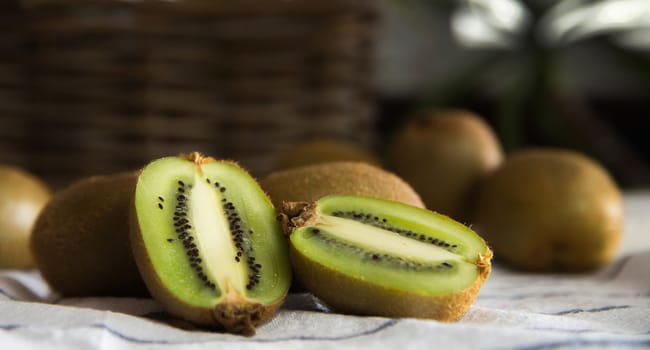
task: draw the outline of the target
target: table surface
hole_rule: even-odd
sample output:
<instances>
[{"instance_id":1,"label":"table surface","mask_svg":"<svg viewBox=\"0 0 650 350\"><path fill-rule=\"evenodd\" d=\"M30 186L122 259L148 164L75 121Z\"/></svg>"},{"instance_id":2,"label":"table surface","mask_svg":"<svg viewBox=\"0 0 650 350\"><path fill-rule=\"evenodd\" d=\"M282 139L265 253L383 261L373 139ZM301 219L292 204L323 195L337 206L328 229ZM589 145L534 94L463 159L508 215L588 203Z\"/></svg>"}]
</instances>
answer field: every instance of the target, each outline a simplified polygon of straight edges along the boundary
<instances>
[{"instance_id":1,"label":"table surface","mask_svg":"<svg viewBox=\"0 0 650 350\"><path fill-rule=\"evenodd\" d=\"M574 348L605 349L650 348L650 206L650 192L636 191L625 194L626 228L616 260L595 272L584 274L528 274L507 269L497 264L469 311L457 322L448 323L426 320L350 316L329 312L310 294L291 294L275 319L259 328L253 338L189 328L163 312L157 303L150 299L96 297L88 298L62 298L52 292L36 271L0 271L0 349L212 349L216 348L259 349L284 349L323 348L354 349L362 348L383 349L437 348L442 349L523 349Z\"/></svg>"}]
</instances>

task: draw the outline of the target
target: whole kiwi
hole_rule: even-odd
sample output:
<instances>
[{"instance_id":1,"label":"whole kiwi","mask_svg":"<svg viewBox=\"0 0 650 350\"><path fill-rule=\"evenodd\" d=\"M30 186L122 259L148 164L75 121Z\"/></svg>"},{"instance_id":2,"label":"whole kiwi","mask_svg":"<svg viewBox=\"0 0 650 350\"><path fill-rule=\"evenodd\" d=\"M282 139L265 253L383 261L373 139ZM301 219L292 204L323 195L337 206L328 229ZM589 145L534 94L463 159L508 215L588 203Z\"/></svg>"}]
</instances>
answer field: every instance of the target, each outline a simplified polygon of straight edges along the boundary
<instances>
[{"instance_id":1,"label":"whole kiwi","mask_svg":"<svg viewBox=\"0 0 650 350\"><path fill-rule=\"evenodd\" d=\"M615 254L622 234L624 221L623 204L621 192L605 168L583 154L574 151L559 149L536 148L516 151L510 155L502 167L486 180L479 195L475 222L477 230L491 244L497 258L515 268L538 271L584 271L596 268L611 260Z\"/></svg>"},{"instance_id":2,"label":"whole kiwi","mask_svg":"<svg viewBox=\"0 0 650 350\"><path fill-rule=\"evenodd\" d=\"M51 194L49 187L41 180L23 169L9 165L0 165L0 269L8 268L19 269L34 268L34 263L29 244L32 227L40 211L50 198Z\"/></svg>"},{"instance_id":3,"label":"whole kiwi","mask_svg":"<svg viewBox=\"0 0 650 350\"><path fill-rule=\"evenodd\" d=\"M53 289L65 296L123 295L132 296L147 295L146 288L139 275L129 244L129 211L132 201L137 175L130 172L111 175L95 176L81 180L55 194L41 212L34 227L31 239L31 246L37 266L43 277Z\"/></svg>"},{"instance_id":4,"label":"whole kiwi","mask_svg":"<svg viewBox=\"0 0 650 350\"><path fill-rule=\"evenodd\" d=\"M276 161L275 170L282 170L301 166L338 161L354 161L363 162L377 166L382 165L379 159L373 152L359 144L349 141L337 139L322 138L296 144L290 149L280 155Z\"/></svg>"},{"instance_id":5,"label":"whole kiwi","mask_svg":"<svg viewBox=\"0 0 650 350\"><path fill-rule=\"evenodd\" d=\"M342 194L362 195L376 198L393 200L423 208L424 204L415 190L405 181L393 173L376 166L361 162L329 162L305 166L274 172L261 180L260 185L269 196L276 208L281 208L283 202L313 202L327 195Z\"/></svg>"},{"instance_id":6,"label":"whole kiwi","mask_svg":"<svg viewBox=\"0 0 650 350\"><path fill-rule=\"evenodd\" d=\"M398 133L389 147L388 160L390 168L405 180L419 193L427 208L450 216L461 221L468 221L471 217L473 197L478 183L501 164L503 157L502 149L498 140L491 128L480 116L466 110L444 109L433 109L424 111L414 116Z\"/></svg>"}]
</instances>

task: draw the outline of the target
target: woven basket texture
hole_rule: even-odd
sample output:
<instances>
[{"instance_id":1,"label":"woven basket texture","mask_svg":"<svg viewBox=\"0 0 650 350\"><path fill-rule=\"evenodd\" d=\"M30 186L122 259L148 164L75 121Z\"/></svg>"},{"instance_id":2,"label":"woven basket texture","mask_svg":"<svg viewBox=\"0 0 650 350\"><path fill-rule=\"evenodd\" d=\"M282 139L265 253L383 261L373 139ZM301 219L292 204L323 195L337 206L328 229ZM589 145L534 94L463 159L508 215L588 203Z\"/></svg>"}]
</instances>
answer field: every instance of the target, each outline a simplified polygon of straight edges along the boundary
<instances>
[{"instance_id":1,"label":"woven basket texture","mask_svg":"<svg viewBox=\"0 0 650 350\"><path fill-rule=\"evenodd\" d=\"M34 0L0 4L0 151L0 162L18 164L43 177L56 188L82 177L136 169L158 157L197 150L219 158L234 159L259 178L272 170L275 159L284 151L301 142L316 138L338 138L371 146L374 140L375 107L372 86L372 51L377 12L373 0L192 0L178 1L146 0Z\"/></svg>"}]
</instances>

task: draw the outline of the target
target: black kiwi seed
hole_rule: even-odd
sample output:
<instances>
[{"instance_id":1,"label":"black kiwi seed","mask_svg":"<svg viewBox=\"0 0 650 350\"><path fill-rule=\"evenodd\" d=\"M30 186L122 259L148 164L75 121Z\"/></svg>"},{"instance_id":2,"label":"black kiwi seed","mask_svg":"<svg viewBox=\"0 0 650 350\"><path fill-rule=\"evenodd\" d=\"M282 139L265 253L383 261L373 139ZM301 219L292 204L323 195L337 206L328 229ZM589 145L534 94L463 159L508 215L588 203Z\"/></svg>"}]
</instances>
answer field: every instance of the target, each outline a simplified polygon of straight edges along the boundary
<instances>
[{"instance_id":1,"label":"black kiwi seed","mask_svg":"<svg viewBox=\"0 0 650 350\"><path fill-rule=\"evenodd\" d=\"M440 268L449 269L453 267L453 265L447 262L444 262L438 266Z\"/></svg>"},{"instance_id":2,"label":"black kiwi seed","mask_svg":"<svg viewBox=\"0 0 650 350\"><path fill-rule=\"evenodd\" d=\"M417 261L407 259L386 254L382 254L374 252L368 252L358 247L339 240L335 237L330 235L325 232L319 231L321 233L314 236L324 243L342 251L354 252L356 254L362 254L377 263L385 265L398 266L402 268L419 271L431 270L443 268L452 268L451 264L445 262L437 266L433 266L421 263ZM318 229L312 229L311 232L313 232Z\"/></svg>"},{"instance_id":3,"label":"black kiwi seed","mask_svg":"<svg viewBox=\"0 0 650 350\"><path fill-rule=\"evenodd\" d=\"M259 273L262 265L255 262L255 258L253 255L253 249L248 238L253 233L241 218L234 203L223 197L221 200L223 211L228 221L236 251L234 258L236 262L245 262L249 271L247 289L253 289L260 282L260 277ZM178 182L179 187L175 197L175 210L173 219L179 239L181 239L186 251L188 258L188 262L197 275L204 283L206 287L213 288L217 287L205 274L201 265L202 261L199 255L197 246L193 243L192 226L188 217L189 192L185 192L186 184L180 180ZM222 186L217 182L206 178L206 182L214 184L216 190L222 193L226 193L226 188ZM186 188L192 188L189 183Z\"/></svg>"},{"instance_id":4,"label":"black kiwi seed","mask_svg":"<svg viewBox=\"0 0 650 350\"><path fill-rule=\"evenodd\" d=\"M159 210L160 208L162 210L163 209L163 205L160 203L158 203Z\"/></svg>"},{"instance_id":5,"label":"black kiwi seed","mask_svg":"<svg viewBox=\"0 0 650 350\"><path fill-rule=\"evenodd\" d=\"M175 226L178 226L183 225L189 222L187 219L183 218L180 219L175 222Z\"/></svg>"}]
</instances>

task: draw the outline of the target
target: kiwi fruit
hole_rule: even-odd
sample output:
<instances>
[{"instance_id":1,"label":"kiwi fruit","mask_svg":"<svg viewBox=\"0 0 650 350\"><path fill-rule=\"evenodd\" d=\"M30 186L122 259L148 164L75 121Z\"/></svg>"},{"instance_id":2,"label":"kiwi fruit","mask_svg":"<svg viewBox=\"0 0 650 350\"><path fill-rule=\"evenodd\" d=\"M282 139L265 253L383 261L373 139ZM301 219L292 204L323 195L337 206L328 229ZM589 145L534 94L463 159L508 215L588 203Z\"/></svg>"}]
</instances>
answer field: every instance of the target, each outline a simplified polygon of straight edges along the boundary
<instances>
[{"instance_id":1,"label":"kiwi fruit","mask_svg":"<svg viewBox=\"0 0 650 350\"><path fill-rule=\"evenodd\" d=\"M290 256L296 278L302 285L334 310L346 313L392 317L409 317L452 321L463 315L470 306L490 272L492 253L484 241L469 228L446 216L398 202L360 196L336 195L325 197L313 203L285 203L281 219L290 241Z\"/></svg>"},{"instance_id":2,"label":"kiwi fruit","mask_svg":"<svg viewBox=\"0 0 650 350\"><path fill-rule=\"evenodd\" d=\"M338 161L352 161L363 162L377 166L382 166L378 157L368 149L354 142L337 139L316 139L297 144L280 155L276 161L275 170L287 169L301 166Z\"/></svg>"},{"instance_id":3,"label":"kiwi fruit","mask_svg":"<svg viewBox=\"0 0 650 350\"><path fill-rule=\"evenodd\" d=\"M49 188L41 179L21 168L10 165L0 165L0 269L29 269L34 267L34 260L29 245L32 228L39 213L52 196Z\"/></svg>"},{"instance_id":4,"label":"kiwi fruit","mask_svg":"<svg viewBox=\"0 0 650 350\"><path fill-rule=\"evenodd\" d=\"M129 210L137 177L135 171L110 175L94 176L82 179L56 193L43 209L37 219L31 237L31 247L37 267L43 277L53 289L65 296L148 296L147 291L140 277L129 246Z\"/></svg>"},{"instance_id":5,"label":"kiwi fruit","mask_svg":"<svg viewBox=\"0 0 650 350\"><path fill-rule=\"evenodd\" d=\"M492 246L498 259L517 269L547 272L576 272L592 270L611 260L615 254L623 231L624 216L622 196L620 190L605 168L585 155L572 150L543 148L515 150L500 168L486 180L479 195L475 222L477 230Z\"/></svg>"},{"instance_id":6,"label":"kiwi fruit","mask_svg":"<svg viewBox=\"0 0 650 350\"><path fill-rule=\"evenodd\" d=\"M281 208L283 202L313 202L327 195L342 194L360 195L398 201L418 207L425 207L418 194L408 183L393 173L376 166L361 162L342 162L329 162L299 167L273 172L261 180L260 184L269 196L276 208Z\"/></svg>"},{"instance_id":7,"label":"kiwi fruit","mask_svg":"<svg viewBox=\"0 0 650 350\"><path fill-rule=\"evenodd\" d=\"M390 168L412 186L418 192L428 209L434 210L464 222L468 222L472 216L474 197L478 185L483 178L495 170L503 161L503 152L500 144L492 129L481 117L469 111L457 109L434 109L421 112L408 122L396 135L390 145L387 157Z\"/></svg>"},{"instance_id":8,"label":"kiwi fruit","mask_svg":"<svg viewBox=\"0 0 650 350\"><path fill-rule=\"evenodd\" d=\"M270 319L285 300L291 281L291 271L285 239L274 208L268 198L248 172L233 162L206 157L196 152L191 154L157 159L146 165L138 176L131 216L131 245L139 271L151 295L170 313L197 325L252 336L256 326Z\"/></svg>"}]
</instances>

